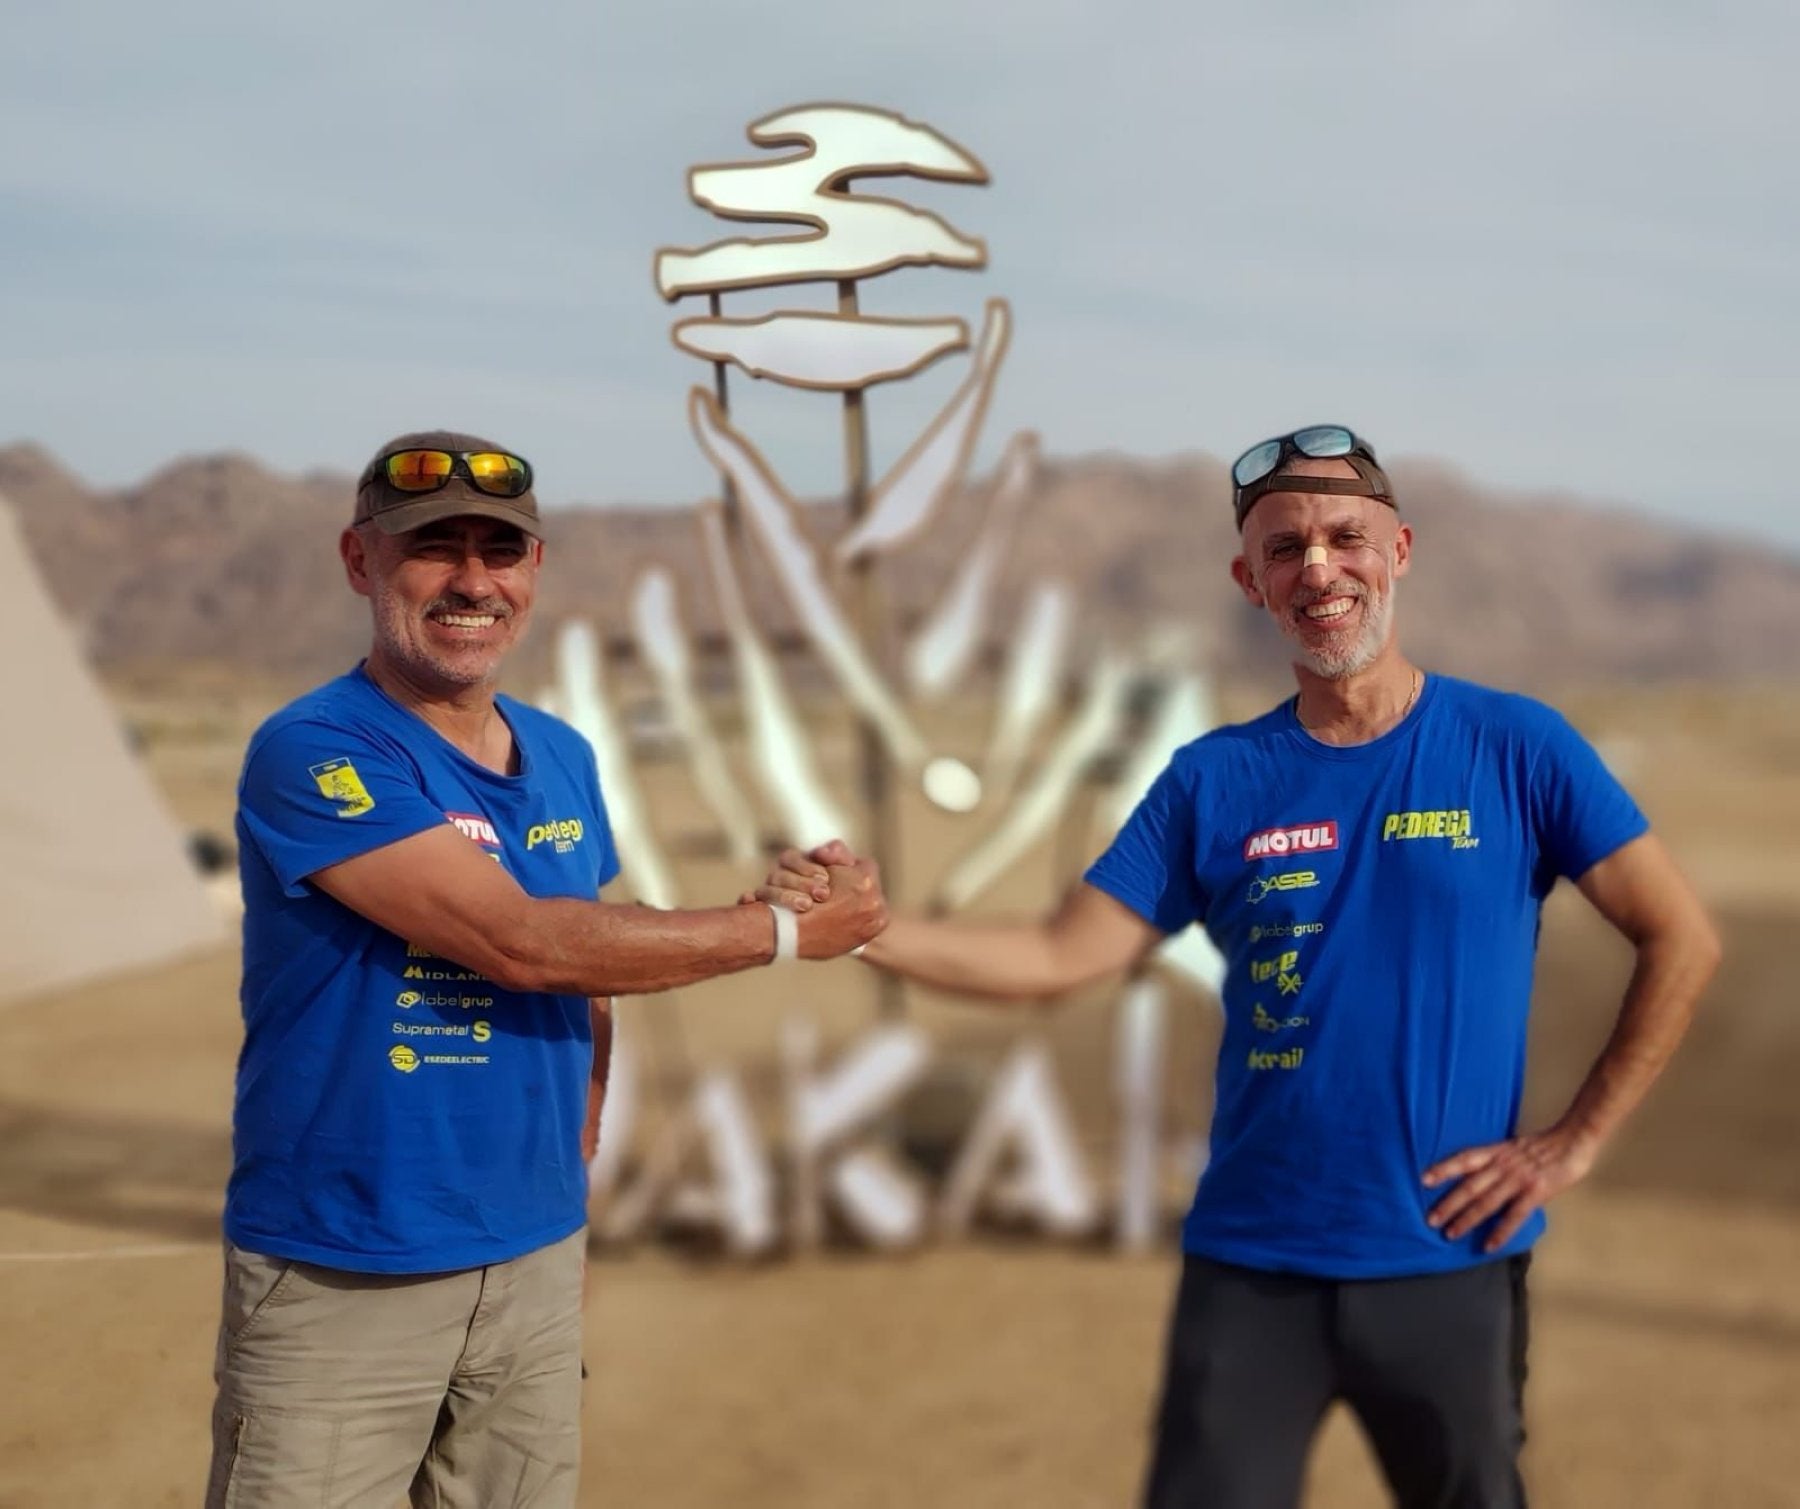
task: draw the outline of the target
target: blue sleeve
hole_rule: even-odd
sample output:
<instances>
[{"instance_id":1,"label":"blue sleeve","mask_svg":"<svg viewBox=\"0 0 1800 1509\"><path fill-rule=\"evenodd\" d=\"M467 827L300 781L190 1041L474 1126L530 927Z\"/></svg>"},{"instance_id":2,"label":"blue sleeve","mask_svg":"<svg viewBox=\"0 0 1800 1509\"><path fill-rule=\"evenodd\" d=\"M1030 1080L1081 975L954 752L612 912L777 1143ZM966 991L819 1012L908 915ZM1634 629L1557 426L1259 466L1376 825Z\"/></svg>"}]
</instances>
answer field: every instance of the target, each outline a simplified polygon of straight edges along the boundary
<instances>
[{"instance_id":1,"label":"blue sleeve","mask_svg":"<svg viewBox=\"0 0 1800 1509\"><path fill-rule=\"evenodd\" d=\"M591 745L583 737L580 742L585 758L585 767L595 810L599 860L597 891L605 886L620 874L621 866L612 832L603 790L600 785L596 758Z\"/></svg>"},{"instance_id":2,"label":"blue sleeve","mask_svg":"<svg viewBox=\"0 0 1800 1509\"><path fill-rule=\"evenodd\" d=\"M1172 934L1203 918L1207 906L1198 883L1194 797L1173 763L1157 779L1105 853L1086 871L1087 882L1117 899L1160 930Z\"/></svg>"},{"instance_id":3,"label":"blue sleeve","mask_svg":"<svg viewBox=\"0 0 1800 1509\"><path fill-rule=\"evenodd\" d=\"M245 831L291 897L305 895L304 878L324 868L446 823L446 814L426 798L414 769L398 754L362 733L319 722L301 720L283 724L252 743L239 789L239 815Z\"/></svg>"},{"instance_id":4,"label":"blue sleeve","mask_svg":"<svg viewBox=\"0 0 1800 1509\"><path fill-rule=\"evenodd\" d=\"M1531 785L1532 822L1540 858L1540 886L1545 893L1559 876L1575 880L1625 844L1648 831L1648 820L1596 751L1560 714L1552 714L1533 767Z\"/></svg>"}]
</instances>

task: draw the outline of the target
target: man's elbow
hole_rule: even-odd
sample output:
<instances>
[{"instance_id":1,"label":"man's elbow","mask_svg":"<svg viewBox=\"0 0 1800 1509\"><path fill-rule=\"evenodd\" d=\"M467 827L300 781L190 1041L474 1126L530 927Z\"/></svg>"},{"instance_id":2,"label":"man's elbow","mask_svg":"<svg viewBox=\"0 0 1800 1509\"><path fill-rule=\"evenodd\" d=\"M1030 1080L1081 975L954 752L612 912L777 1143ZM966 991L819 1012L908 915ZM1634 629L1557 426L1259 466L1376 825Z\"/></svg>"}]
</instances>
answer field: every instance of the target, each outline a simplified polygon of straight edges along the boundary
<instances>
[{"instance_id":1,"label":"man's elbow","mask_svg":"<svg viewBox=\"0 0 1800 1509\"><path fill-rule=\"evenodd\" d=\"M1713 978L1724 959L1724 944L1716 925L1704 911L1697 907L1649 933L1640 945L1670 962L1680 961L1678 966L1692 982L1695 997Z\"/></svg>"},{"instance_id":2,"label":"man's elbow","mask_svg":"<svg viewBox=\"0 0 1800 1509\"><path fill-rule=\"evenodd\" d=\"M572 961L530 939L520 939L497 951L489 976L497 984L510 991L529 994L610 995L614 993L610 988L597 988L591 972L584 973L576 968Z\"/></svg>"},{"instance_id":3,"label":"man's elbow","mask_svg":"<svg viewBox=\"0 0 1800 1509\"><path fill-rule=\"evenodd\" d=\"M551 993L555 988L550 977L550 972L543 964L531 959L501 953L489 966L486 974L493 983L508 991L522 994Z\"/></svg>"},{"instance_id":4,"label":"man's elbow","mask_svg":"<svg viewBox=\"0 0 1800 1509\"><path fill-rule=\"evenodd\" d=\"M1710 980L1722 964L1724 957L1724 945L1722 937L1711 918L1703 914L1696 920L1690 945L1693 951L1697 966L1702 971L1704 979Z\"/></svg>"},{"instance_id":5,"label":"man's elbow","mask_svg":"<svg viewBox=\"0 0 1800 1509\"><path fill-rule=\"evenodd\" d=\"M522 993L594 993L574 990L568 979L570 972L567 961L561 959L541 930L532 926L529 918L508 919L493 928L483 940L487 957L483 971L493 983L507 990Z\"/></svg>"}]
</instances>

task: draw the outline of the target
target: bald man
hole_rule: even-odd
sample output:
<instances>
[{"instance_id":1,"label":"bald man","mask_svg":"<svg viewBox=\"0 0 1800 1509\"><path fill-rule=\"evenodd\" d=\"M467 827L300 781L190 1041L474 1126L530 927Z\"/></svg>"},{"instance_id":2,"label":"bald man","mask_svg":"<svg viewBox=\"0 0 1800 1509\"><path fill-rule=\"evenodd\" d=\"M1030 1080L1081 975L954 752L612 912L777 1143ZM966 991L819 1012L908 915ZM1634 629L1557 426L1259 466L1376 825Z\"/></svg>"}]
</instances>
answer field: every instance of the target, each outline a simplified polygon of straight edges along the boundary
<instances>
[{"instance_id":1,"label":"bald man","mask_svg":"<svg viewBox=\"0 0 1800 1509\"><path fill-rule=\"evenodd\" d=\"M1179 751L1111 846L1048 917L1010 927L899 917L861 953L867 963L956 993L1044 1001L1136 965L1169 935L1201 922L1228 963L1209 1159L1183 1232L1184 1261L1145 1501L1155 1509L1271 1509L1296 1503L1313 1434L1330 1403L1341 1398L1360 1416L1401 1506L1508 1509L1521 1505L1527 1266L1549 1199L1581 1178L1669 1060L1720 957L1714 928L1635 803L1566 720L1542 703L1423 671L1401 652L1394 621L1398 584L1413 566L1413 537L1372 447L1343 426L1313 426L1251 446L1233 467L1233 500L1243 544L1230 572L1246 598L1273 618L1288 642L1298 693L1251 723L1216 730ZM1563 1115L1537 1131L1518 1129L1539 909L1564 876L1637 948L1637 963L1611 1038ZM784 857L757 898L800 908L832 894L825 868L852 858L839 844Z\"/></svg>"}]
</instances>

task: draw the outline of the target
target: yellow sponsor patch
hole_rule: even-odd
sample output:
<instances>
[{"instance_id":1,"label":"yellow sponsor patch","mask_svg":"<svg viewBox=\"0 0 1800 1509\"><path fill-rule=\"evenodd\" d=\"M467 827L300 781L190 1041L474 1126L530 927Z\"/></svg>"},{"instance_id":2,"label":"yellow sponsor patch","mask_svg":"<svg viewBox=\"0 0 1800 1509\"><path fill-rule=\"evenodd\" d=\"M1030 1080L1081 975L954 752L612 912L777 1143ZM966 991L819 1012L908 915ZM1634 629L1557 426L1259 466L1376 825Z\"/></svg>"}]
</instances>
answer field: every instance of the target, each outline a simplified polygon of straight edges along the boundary
<instances>
[{"instance_id":1,"label":"yellow sponsor patch","mask_svg":"<svg viewBox=\"0 0 1800 1509\"><path fill-rule=\"evenodd\" d=\"M555 852L560 854L571 852L575 845L584 835L584 826L580 819L562 819L532 826L527 832L526 847L528 851L543 843L553 843Z\"/></svg>"},{"instance_id":2,"label":"yellow sponsor patch","mask_svg":"<svg viewBox=\"0 0 1800 1509\"><path fill-rule=\"evenodd\" d=\"M1258 877L1251 882L1246 898L1251 905L1257 904L1273 892L1283 892L1315 888L1319 884L1317 873L1312 871L1292 871L1263 877Z\"/></svg>"},{"instance_id":3,"label":"yellow sponsor patch","mask_svg":"<svg viewBox=\"0 0 1800 1509\"><path fill-rule=\"evenodd\" d=\"M327 798L339 804L338 817L356 817L375 807L375 801L368 792L353 764L347 759L334 759L308 768L321 793Z\"/></svg>"},{"instance_id":4,"label":"yellow sponsor patch","mask_svg":"<svg viewBox=\"0 0 1800 1509\"><path fill-rule=\"evenodd\" d=\"M388 1053L389 1060L394 1068L404 1073L410 1073L419 1066L419 1057L411 1048L404 1045L395 1045Z\"/></svg>"},{"instance_id":5,"label":"yellow sponsor patch","mask_svg":"<svg viewBox=\"0 0 1800 1509\"><path fill-rule=\"evenodd\" d=\"M1472 815L1467 808L1441 810L1392 812L1385 816L1382 829L1382 842L1427 839L1467 839L1472 837Z\"/></svg>"}]
</instances>

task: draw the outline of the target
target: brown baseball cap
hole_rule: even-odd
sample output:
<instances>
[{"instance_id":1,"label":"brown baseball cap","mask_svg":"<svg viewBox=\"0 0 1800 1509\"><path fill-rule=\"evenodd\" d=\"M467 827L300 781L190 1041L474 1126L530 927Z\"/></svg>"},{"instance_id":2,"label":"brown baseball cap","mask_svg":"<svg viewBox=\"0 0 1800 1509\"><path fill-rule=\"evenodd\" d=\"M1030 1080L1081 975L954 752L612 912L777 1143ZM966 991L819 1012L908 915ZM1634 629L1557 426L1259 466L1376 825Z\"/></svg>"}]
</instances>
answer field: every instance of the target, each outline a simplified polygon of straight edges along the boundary
<instances>
[{"instance_id":1,"label":"brown baseball cap","mask_svg":"<svg viewBox=\"0 0 1800 1509\"><path fill-rule=\"evenodd\" d=\"M373 523L387 534L399 534L448 518L473 515L509 522L535 538L542 538L543 531L529 464L515 454L479 436L442 429L402 434L380 446L358 480L353 524ZM445 484L427 492L403 491L389 483L384 463L397 453L417 450L443 451L454 457L452 470ZM524 490L515 496L484 491L475 485L466 456L483 454L507 456L522 469Z\"/></svg>"},{"instance_id":2,"label":"brown baseball cap","mask_svg":"<svg viewBox=\"0 0 1800 1509\"><path fill-rule=\"evenodd\" d=\"M1234 502L1238 528L1242 530L1245 517L1257 501L1270 493L1289 492L1369 496L1399 511L1392 486L1385 472L1372 456L1348 454L1325 459L1346 461L1357 474L1356 478L1322 477L1281 469L1245 485L1234 487Z\"/></svg>"}]
</instances>

